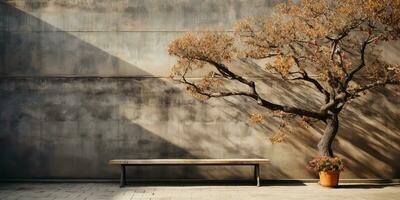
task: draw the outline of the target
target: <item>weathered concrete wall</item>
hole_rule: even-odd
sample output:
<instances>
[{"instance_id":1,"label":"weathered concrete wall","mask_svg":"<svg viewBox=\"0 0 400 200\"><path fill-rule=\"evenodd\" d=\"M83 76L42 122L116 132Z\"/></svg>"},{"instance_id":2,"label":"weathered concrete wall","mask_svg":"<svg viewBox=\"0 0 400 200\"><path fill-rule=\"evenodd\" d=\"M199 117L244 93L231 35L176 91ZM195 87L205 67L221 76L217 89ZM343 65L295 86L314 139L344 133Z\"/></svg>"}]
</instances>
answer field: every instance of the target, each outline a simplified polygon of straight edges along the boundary
<instances>
[{"instance_id":1,"label":"weathered concrete wall","mask_svg":"<svg viewBox=\"0 0 400 200\"><path fill-rule=\"evenodd\" d=\"M262 167L264 179L288 179L311 178L315 176L305 168L306 163L316 154L315 148L321 131L317 125L308 129L297 128L283 144L272 145L269 139L279 125L277 119L271 118L263 125L251 126L248 122L248 114L260 108L246 98L231 98L201 102L187 95L180 86L166 78L174 59L166 55L167 44L186 30L200 30L213 25L229 32L234 21L243 17L267 13L275 1L249 0L206 1L188 0L128 0L102 1L80 0L73 1L57 0L0 0L0 178L103 178L118 177L118 168L107 166L107 160L114 158L236 158L263 157L272 159L272 164ZM381 89L347 107L341 117L342 125L334 150L347 161L344 178L400 178L400 127L399 88L393 87L387 89ZM166 168L138 168L130 170L131 176L143 178L224 178L251 177L251 169L246 167L222 168L207 167L197 168L170 167ZM296 104L309 103L306 96L280 96L281 90L299 93L308 87L282 86L277 80L265 77L259 80L267 89L263 92L274 101ZM393 47L384 55L395 61L399 61L399 49Z\"/></svg>"}]
</instances>

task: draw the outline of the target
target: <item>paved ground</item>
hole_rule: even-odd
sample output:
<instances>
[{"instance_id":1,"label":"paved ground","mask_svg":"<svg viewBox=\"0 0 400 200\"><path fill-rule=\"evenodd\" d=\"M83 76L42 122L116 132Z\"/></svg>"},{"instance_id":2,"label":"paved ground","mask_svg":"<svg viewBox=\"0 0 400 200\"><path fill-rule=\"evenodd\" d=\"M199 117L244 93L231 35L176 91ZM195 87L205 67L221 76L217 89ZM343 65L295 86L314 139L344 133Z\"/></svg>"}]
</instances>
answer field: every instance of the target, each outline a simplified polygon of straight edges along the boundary
<instances>
[{"instance_id":1,"label":"paved ground","mask_svg":"<svg viewBox=\"0 0 400 200\"><path fill-rule=\"evenodd\" d=\"M257 187L248 185L232 186L234 185L200 186L140 186L136 185L130 186L120 189L117 184L111 183L60 183L49 184L28 183L18 184L0 184L0 200L14 199L23 200L27 199L60 200L101 200L106 199L119 200L204 200L214 199L216 200L249 200L268 199L272 200L299 199L316 200L333 199L344 200L348 199L355 200L365 200L369 199L386 200L400 200L400 184L387 185L365 184L348 184L344 185L340 188L334 189L324 188L314 183L300 184L274 184L261 187Z\"/></svg>"}]
</instances>

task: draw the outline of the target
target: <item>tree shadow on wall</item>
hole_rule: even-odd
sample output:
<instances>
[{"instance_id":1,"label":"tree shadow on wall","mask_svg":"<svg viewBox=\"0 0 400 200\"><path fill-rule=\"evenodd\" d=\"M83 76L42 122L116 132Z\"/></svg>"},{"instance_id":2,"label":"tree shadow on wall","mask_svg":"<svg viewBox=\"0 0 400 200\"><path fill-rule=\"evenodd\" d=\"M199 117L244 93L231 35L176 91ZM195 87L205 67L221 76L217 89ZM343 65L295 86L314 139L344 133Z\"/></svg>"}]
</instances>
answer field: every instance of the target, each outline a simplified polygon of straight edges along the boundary
<instances>
[{"instance_id":1,"label":"tree shadow on wall","mask_svg":"<svg viewBox=\"0 0 400 200\"><path fill-rule=\"evenodd\" d=\"M397 122L400 117L400 113L392 107L400 104L399 100L396 96L399 90L391 86L390 89L386 88L380 88L374 89L371 93L347 106L341 113L339 117L341 122L338 134L333 145L333 149L336 154L344 159L345 163L345 170L342 177L349 178L367 178L392 179L400 176L400 165L398 161L400 157L398 153L400 150L400 129ZM320 136L316 137L312 134L305 132L308 130L304 130L295 134L288 141L292 146L298 149L316 149L317 144ZM309 130L317 131L319 133L323 133L323 126L316 125L311 127ZM306 155L307 160L311 160L318 153L314 150L314 155Z\"/></svg>"},{"instance_id":2,"label":"tree shadow on wall","mask_svg":"<svg viewBox=\"0 0 400 200\"><path fill-rule=\"evenodd\" d=\"M400 89L398 86L390 86L386 88L378 88L374 89L365 96L346 106L340 115L340 129L334 144L334 152L345 159L346 165L346 169L342 177L347 178L367 178L390 179L395 178L400 176L400 163L396 161L400 159L399 150L400 152L400 128L398 122L400 119L400 113L398 107L400 103L399 95ZM302 107L310 109L319 110L314 101L310 101L309 95L317 97L317 102L322 102L323 98L322 95L318 94L312 86L303 86L295 83L288 84L265 72L256 63L240 62L237 70L245 74L254 80L259 83L259 89L264 88L260 93L275 102ZM293 158L295 164L301 162L308 177L314 177L318 177L310 171L306 171L305 167L310 160L317 155L317 143L323 132L324 127L322 123L317 123L309 128L304 128L293 122L291 127L294 133L289 133L287 139L284 143L295 152L301 152L300 158ZM229 102L233 109L249 113L253 112L268 112L267 110L257 109L257 105L252 101L247 101L243 99L242 104L238 104L233 101ZM276 131L280 121L274 118L268 117L265 123L259 125L259 131ZM357 83L362 83L358 79ZM231 110L230 113L236 113Z\"/></svg>"}]
</instances>

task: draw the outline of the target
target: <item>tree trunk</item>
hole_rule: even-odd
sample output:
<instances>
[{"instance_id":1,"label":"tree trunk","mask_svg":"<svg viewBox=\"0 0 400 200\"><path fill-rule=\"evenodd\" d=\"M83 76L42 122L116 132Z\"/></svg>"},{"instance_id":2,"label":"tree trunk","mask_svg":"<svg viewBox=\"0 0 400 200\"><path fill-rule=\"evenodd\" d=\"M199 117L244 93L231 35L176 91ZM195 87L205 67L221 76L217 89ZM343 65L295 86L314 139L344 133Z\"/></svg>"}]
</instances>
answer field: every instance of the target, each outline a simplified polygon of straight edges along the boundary
<instances>
[{"instance_id":1,"label":"tree trunk","mask_svg":"<svg viewBox=\"0 0 400 200\"><path fill-rule=\"evenodd\" d=\"M327 119L326 123L326 127L324 131L324 133L319 142L318 145L319 154L322 156L326 156L333 157L332 144L337 133L339 126L339 121L337 113L336 115L335 113L332 117Z\"/></svg>"}]
</instances>

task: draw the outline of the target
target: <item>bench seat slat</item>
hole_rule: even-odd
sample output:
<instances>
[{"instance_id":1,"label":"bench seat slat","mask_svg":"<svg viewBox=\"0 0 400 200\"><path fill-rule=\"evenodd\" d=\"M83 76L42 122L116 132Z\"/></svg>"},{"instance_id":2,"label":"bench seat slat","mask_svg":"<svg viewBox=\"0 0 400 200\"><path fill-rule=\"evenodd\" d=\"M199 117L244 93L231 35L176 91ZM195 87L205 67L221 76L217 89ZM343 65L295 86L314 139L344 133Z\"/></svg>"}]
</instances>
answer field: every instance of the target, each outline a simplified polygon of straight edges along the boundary
<instances>
[{"instance_id":1,"label":"bench seat slat","mask_svg":"<svg viewBox=\"0 0 400 200\"><path fill-rule=\"evenodd\" d=\"M249 165L258 164L269 163L269 159L114 159L116 160L111 160L110 159L109 164L114 165Z\"/></svg>"}]
</instances>

